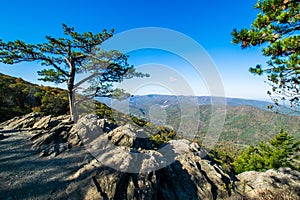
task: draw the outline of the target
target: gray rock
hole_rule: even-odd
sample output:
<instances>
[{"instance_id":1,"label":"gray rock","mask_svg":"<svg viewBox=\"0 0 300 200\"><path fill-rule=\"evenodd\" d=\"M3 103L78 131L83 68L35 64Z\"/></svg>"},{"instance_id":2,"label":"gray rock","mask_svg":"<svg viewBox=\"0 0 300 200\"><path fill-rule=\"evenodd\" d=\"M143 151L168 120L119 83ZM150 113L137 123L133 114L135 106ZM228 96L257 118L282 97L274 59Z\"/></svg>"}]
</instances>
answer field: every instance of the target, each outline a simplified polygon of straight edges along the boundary
<instances>
[{"instance_id":1,"label":"gray rock","mask_svg":"<svg viewBox=\"0 0 300 200\"><path fill-rule=\"evenodd\" d=\"M119 146L123 146L130 147L136 149L149 149L147 150L153 149L152 144L152 142L146 137L144 133L139 130L135 130L132 126L128 125L124 125L126 126L120 126L117 128L116 128L107 134L108 139L115 145Z\"/></svg>"},{"instance_id":2,"label":"gray rock","mask_svg":"<svg viewBox=\"0 0 300 200\"><path fill-rule=\"evenodd\" d=\"M30 138L33 143L32 148L40 151L40 156L51 156L53 157L68 149L69 145L68 144L69 132L73 126L70 121L67 115L56 117L46 116L34 124L32 129L28 130L34 135Z\"/></svg>"},{"instance_id":3,"label":"gray rock","mask_svg":"<svg viewBox=\"0 0 300 200\"><path fill-rule=\"evenodd\" d=\"M265 172L245 172L233 178L223 172L221 166L212 163L204 149L196 143L191 143L187 140L172 140L155 151L151 142L144 133L142 129L137 130L129 125L121 126L116 128L116 124L111 123L94 115L87 115L80 118L77 124L73 125L67 115L56 117L47 116L43 117L36 113L32 113L21 117L17 117L1 124L0 140L3 135L3 131L10 131L16 129L25 129L31 133L32 148L37 149L40 156L54 157L76 145L83 145L90 155L85 164L67 179L70 184L63 195L65 199L171 199L265 199L275 198L280 199L299 199L300 193L300 173L287 168L282 168Z\"/></svg>"},{"instance_id":4,"label":"gray rock","mask_svg":"<svg viewBox=\"0 0 300 200\"><path fill-rule=\"evenodd\" d=\"M43 117L33 125L32 129L50 129L55 127L59 125L60 124L70 125L71 121L70 122L70 117L67 115L63 115L56 117L52 117L50 114L49 116L45 116Z\"/></svg>"},{"instance_id":5,"label":"gray rock","mask_svg":"<svg viewBox=\"0 0 300 200\"><path fill-rule=\"evenodd\" d=\"M239 192L248 198L253 199L271 199L275 198L280 199L300 199L300 172L292 170L289 168L279 168L278 170L272 169L265 172L261 172L251 171L241 173L237 177L240 182L236 182Z\"/></svg>"},{"instance_id":6,"label":"gray rock","mask_svg":"<svg viewBox=\"0 0 300 200\"><path fill-rule=\"evenodd\" d=\"M106 119L100 119L99 122L100 127L104 130L103 131L107 133L113 130L118 127L115 123L113 123Z\"/></svg>"},{"instance_id":7,"label":"gray rock","mask_svg":"<svg viewBox=\"0 0 300 200\"><path fill-rule=\"evenodd\" d=\"M50 116L45 116L41 118L34 124L32 128L35 129L47 129L50 121L51 121L51 116L49 115Z\"/></svg>"},{"instance_id":8,"label":"gray rock","mask_svg":"<svg viewBox=\"0 0 300 200\"><path fill-rule=\"evenodd\" d=\"M125 153L133 150L129 147L124 147L122 151L108 151L112 153L108 157L112 162L118 161L119 157L119 164L123 164L124 168L128 167L131 163L135 164L142 163L140 167L141 173L132 173L121 170L117 170L106 165L98 159L88 164L81 169L73 176L72 180L81 180L72 184L66 191L68 191L68 198L73 199L79 198L88 199L180 199L241 199L242 197L234 188L234 183L228 175L223 172L219 166L210 164L209 160L203 160L198 156L191 152L187 141L183 140L179 141L173 141L170 146L175 145L180 145L179 150L185 149L184 153L180 150L180 154L175 154L174 161L167 166L156 168L160 164L156 161L161 160L162 155L159 151L149 150L137 151L137 153L143 153L147 155L143 162L134 160L133 156ZM113 161L111 157L115 157L115 161ZM158 169L156 170L145 170L148 169Z\"/></svg>"},{"instance_id":9,"label":"gray rock","mask_svg":"<svg viewBox=\"0 0 300 200\"><path fill-rule=\"evenodd\" d=\"M235 199L241 198L240 194L234 190L234 182L219 166L210 164L210 161L202 159L198 154L201 148L186 140L173 140L157 151L145 148L141 143L137 143L137 135L142 131L136 131L131 126L127 125L116 128L107 134L101 134L89 144L91 146L86 146L95 158L94 162L87 164L74 175L72 179L78 180L81 176L81 181L74 183L66 190L70 199L82 198L91 199L218 199L226 199L230 198ZM150 140L147 145L151 145Z\"/></svg>"},{"instance_id":10,"label":"gray rock","mask_svg":"<svg viewBox=\"0 0 300 200\"><path fill-rule=\"evenodd\" d=\"M70 134L69 138L69 142L72 146L81 145L86 145L90 144L90 143L101 135L108 132L116 127L116 124L110 122L106 119L99 119L98 116L91 114L87 115L85 115L80 117L77 123L73 126L69 132Z\"/></svg>"},{"instance_id":11,"label":"gray rock","mask_svg":"<svg viewBox=\"0 0 300 200\"><path fill-rule=\"evenodd\" d=\"M96 115L90 114L79 118L78 122L72 127L71 134L77 134L84 145L84 143L88 144L89 143L103 133L103 131L99 124L100 122L100 121Z\"/></svg>"},{"instance_id":12,"label":"gray rock","mask_svg":"<svg viewBox=\"0 0 300 200\"><path fill-rule=\"evenodd\" d=\"M30 113L28 114L23 116L17 117L15 117L7 121L0 124L1 127L5 130L13 130L28 129L32 128L35 123L40 120L40 114L38 113Z\"/></svg>"},{"instance_id":13,"label":"gray rock","mask_svg":"<svg viewBox=\"0 0 300 200\"><path fill-rule=\"evenodd\" d=\"M41 117L40 113L31 113L26 115L14 118L0 124L2 131L8 132L12 131L15 132L21 130L25 130L31 134L30 140L32 141L32 148L38 150L40 156L47 156L51 155L55 156L67 149L66 146L69 146L68 141L69 136L69 132L73 126L72 122L70 121L70 117L67 115L57 116L59 117L47 116Z\"/></svg>"}]
</instances>

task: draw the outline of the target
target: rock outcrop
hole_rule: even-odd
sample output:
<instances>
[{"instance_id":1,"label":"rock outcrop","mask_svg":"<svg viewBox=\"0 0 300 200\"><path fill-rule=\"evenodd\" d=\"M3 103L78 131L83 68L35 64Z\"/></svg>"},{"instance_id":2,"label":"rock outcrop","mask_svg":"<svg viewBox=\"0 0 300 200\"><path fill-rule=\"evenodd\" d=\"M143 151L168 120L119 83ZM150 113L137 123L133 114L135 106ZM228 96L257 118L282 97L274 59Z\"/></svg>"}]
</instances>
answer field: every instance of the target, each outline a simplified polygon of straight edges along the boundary
<instances>
[{"instance_id":1,"label":"rock outcrop","mask_svg":"<svg viewBox=\"0 0 300 200\"><path fill-rule=\"evenodd\" d=\"M272 169L265 172L260 172L252 171L244 172L236 176L240 182L237 182L238 189L242 194L250 199L294 199L292 200L300 199L300 172L292 170L289 168L279 168L278 170Z\"/></svg>"},{"instance_id":2,"label":"rock outcrop","mask_svg":"<svg viewBox=\"0 0 300 200\"><path fill-rule=\"evenodd\" d=\"M146 199L194 199L266 199L278 196L282 199L299 199L300 193L300 173L287 168L276 170L270 170L266 172L244 172L236 177L232 177L223 172L222 167L216 164L198 144L187 140L172 140L156 149L153 141L149 139L142 129L129 125L119 126L105 119L100 119L96 116L91 114L83 117L75 124L71 123L67 115L57 117L47 116L42 117L37 113L32 113L22 117L17 117L1 124L0 139L5 138L7 132L14 130L24 130L30 133L30 139L32 143L32 148L39 150L41 156L48 156L53 157L61 153L68 153L67 150L75 146L81 146L89 153L84 166L67 177L69 184L62 196L63 199Z\"/></svg>"},{"instance_id":3,"label":"rock outcrop","mask_svg":"<svg viewBox=\"0 0 300 200\"><path fill-rule=\"evenodd\" d=\"M69 132L73 126L68 115L57 116L59 117L46 116L42 117L39 113L31 113L21 117L16 117L0 124L3 130L1 131L10 131L14 130L25 131L29 132L31 136L30 139L32 142L32 148L40 151L39 156L49 156L53 157L70 148L70 145L68 141L69 136Z\"/></svg>"},{"instance_id":4,"label":"rock outcrop","mask_svg":"<svg viewBox=\"0 0 300 200\"><path fill-rule=\"evenodd\" d=\"M38 121L34 124L31 130L32 137L30 138L33 143L33 148L40 150L40 156L55 156L66 150L70 147L68 142L69 132L73 125L72 124L69 119L69 116L63 115L64 116L55 117L47 116L43 117Z\"/></svg>"},{"instance_id":5,"label":"rock outcrop","mask_svg":"<svg viewBox=\"0 0 300 200\"><path fill-rule=\"evenodd\" d=\"M202 159L199 155L205 155L204 150L196 143L191 143L186 140L172 140L157 150L154 151L152 141L144 135L142 130L135 130L131 125L120 126L107 133L103 131L103 127L96 126L98 119L88 116L88 120L82 118L81 122L87 121L86 126L79 123L77 134L85 141L84 146L95 157L91 161L70 177L71 184L66 191L66 196L70 199L171 199L238 199L242 197L235 189L233 179L222 171L220 166L211 163L211 159Z\"/></svg>"},{"instance_id":6,"label":"rock outcrop","mask_svg":"<svg viewBox=\"0 0 300 200\"><path fill-rule=\"evenodd\" d=\"M4 131L5 130L23 130L32 128L37 121L41 118L41 115L38 113L29 113L29 114L22 116L15 117L11 119L0 124L0 127L2 127Z\"/></svg>"},{"instance_id":7,"label":"rock outcrop","mask_svg":"<svg viewBox=\"0 0 300 200\"><path fill-rule=\"evenodd\" d=\"M220 166L214 165L208 160L202 159L188 148L185 153L176 155L171 163L164 167L151 171L136 173L132 173L118 170L108 167L95 159L74 174L70 179L73 183L66 189L66 194L69 199L76 199L80 198L87 199L171 199L233 199L241 199L242 196L234 189L234 182L228 175L223 172ZM180 140L175 144L184 146L188 143L184 140ZM123 154L117 157L127 156L129 160L133 157L129 158L125 148ZM152 150L147 150L149 155L155 152Z\"/></svg>"}]
</instances>

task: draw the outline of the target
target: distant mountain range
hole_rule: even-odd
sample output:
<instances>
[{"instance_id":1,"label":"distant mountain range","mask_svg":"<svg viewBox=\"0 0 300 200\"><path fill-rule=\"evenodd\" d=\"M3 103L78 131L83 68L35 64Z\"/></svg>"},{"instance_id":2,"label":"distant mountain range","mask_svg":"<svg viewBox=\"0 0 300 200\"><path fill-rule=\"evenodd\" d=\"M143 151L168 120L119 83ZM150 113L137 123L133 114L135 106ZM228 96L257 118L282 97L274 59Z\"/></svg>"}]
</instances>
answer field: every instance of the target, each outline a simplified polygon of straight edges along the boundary
<instances>
[{"instance_id":1,"label":"distant mountain range","mask_svg":"<svg viewBox=\"0 0 300 200\"><path fill-rule=\"evenodd\" d=\"M115 109L124 113L132 115L146 121L150 121L155 124L170 127L178 130L181 125L185 123L184 127L188 127L195 126L195 123L199 124L197 133L195 137L200 138L204 137L209 127L212 114L212 100L218 104L223 104L224 102L217 98L212 99L211 97L203 96L198 97L182 96L158 95L146 95L142 96L133 96L126 100L120 101L107 98L97 98L98 101L102 102ZM278 133L282 128L292 134L297 138L300 138L300 116L290 116L281 114L277 114L267 109L270 102L233 98L226 98L226 119L220 139L228 141L229 140L242 144L240 145L256 144L262 141L266 141ZM280 108L283 110L289 108Z\"/></svg>"},{"instance_id":2,"label":"distant mountain range","mask_svg":"<svg viewBox=\"0 0 300 200\"><path fill-rule=\"evenodd\" d=\"M193 104L196 105L210 105L214 104L215 105L220 104L224 105L224 102L228 106L250 106L272 112L267 106L274 105L274 103L265 101L258 100L254 100L238 98L227 98L229 97L222 98L206 96L181 96L150 94L148 95L139 95L133 96L126 100L122 101L113 100L109 98L95 98L99 101L104 103L109 106L124 105L124 106L128 104L132 107L138 107L142 109L151 105L160 105L165 107L176 104L180 104L180 102ZM280 113L299 116L300 113L296 113L291 110L287 107L281 106L276 107Z\"/></svg>"}]
</instances>

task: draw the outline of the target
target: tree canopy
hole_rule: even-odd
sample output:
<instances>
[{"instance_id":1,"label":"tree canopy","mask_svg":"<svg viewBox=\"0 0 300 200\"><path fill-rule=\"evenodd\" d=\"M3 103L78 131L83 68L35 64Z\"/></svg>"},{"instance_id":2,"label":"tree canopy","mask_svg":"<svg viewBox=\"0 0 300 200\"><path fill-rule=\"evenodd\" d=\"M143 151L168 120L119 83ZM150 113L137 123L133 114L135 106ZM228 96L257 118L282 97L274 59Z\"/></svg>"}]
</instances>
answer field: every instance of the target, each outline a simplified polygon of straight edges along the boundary
<instances>
[{"instance_id":1,"label":"tree canopy","mask_svg":"<svg viewBox=\"0 0 300 200\"><path fill-rule=\"evenodd\" d=\"M0 62L7 64L13 64L23 62L27 62L40 61L42 66L46 67L37 73L41 76L40 80L58 83L66 83L67 85L69 104L71 118L74 122L77 120L75 92L74 92L80 85L86 81L89 81L94 90L94 95L100 94L101 95L114 92L112 83L121 81L125 78L142 77L146 75L135 71L135 68L127 63L127 56L115 50L105 51L99 48L102 43L113 36L114 30L108 31L105 29L100 33L94 34L91 32L80 33L76 32L74 28L63 24L63 30L65 37L55 38L50 36L46 36L46 42L39 44L28 44L23 41L19 40L11 42L3 42L0 38ZM89 72L91 75L77 83L75 83L75 74Z\"/></svg>"},{"instance_id":2,"label":"tree canopy","mask_svg":"<svg viewBox=\"0 0 300 200\"><path fill-rule=\"evenodd\" d=\"M17 116L25 115L31 112L39 112L43 115L50 115L55 116L65 114L69 112L67 91L59 88L54 88L47 86L41 86L27 82L20 78L16 78L5 75L0 73L0 122L2 122Z\"/></svg>"},{"instance_id":3,"label":"tree canopy","mask_svg":"<svg viewBox=\"0 0 300 200\"><path fill-rule=\"evenodd\" d=\"M241 173L241 172L253 170L258 171L265 171L272 168L289 167L296 170L300 170L299 164L300 154L299 155L300 147L300 141L295 140L292 136L285 132L286 131L281 130L281 132L272 138L268 143L264 142L259 143L259 145L255 147L252 145L248 148L240 155L236 159L233 163L234 168L236 173Z\"/></svg>"},{"instance_id":4,"label":"tree canopy","mask_svg":"<svg viewBox=\"0 0 300 200\"><path fill-rule=\"evenodd\" d=\"M250 72L258 75L267 74L268 83L270 84L272 89L268 93L277 106L281 101L289 101L291 107L298 108L300 104L300 37L299 33L300 29L300 4L298 0L258 0L254 7L254 8L259 10L259 13L249 29L247 27L240 30L234 29L232 33L233 38L232 42L235 44L240 44L241 48L243 49L255 46L262 46L262 54L270 58L265 67L259 63L257 66L250 68Z\"/></svg>"}]
</instances>

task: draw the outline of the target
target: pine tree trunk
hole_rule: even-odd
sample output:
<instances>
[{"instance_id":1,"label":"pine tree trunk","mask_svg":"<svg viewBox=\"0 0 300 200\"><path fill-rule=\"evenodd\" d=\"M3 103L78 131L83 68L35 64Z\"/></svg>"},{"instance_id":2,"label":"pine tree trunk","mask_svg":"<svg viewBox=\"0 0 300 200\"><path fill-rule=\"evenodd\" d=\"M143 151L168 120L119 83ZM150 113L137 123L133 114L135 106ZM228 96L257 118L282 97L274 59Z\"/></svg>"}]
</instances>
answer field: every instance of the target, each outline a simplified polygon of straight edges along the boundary
<instances>
[{"instance_id":1,"label":"pine tree trunk","mask_svg":"<svg viewBox=\"0 0 300 200\"><path fill-rule=\"evenodd\" d=\"M75 103L75 96L74 92L70 90L69 91L69 86L68 89L68 97L69 103L70 113L71 121L75 122L76 123L78 119L78 116ZM71 89L73 90L73 88Z\"/></svg>"},{"instance_id":2,"label":"pine tree trunk","mask_svg":"<svg viewBox=\"0 0 300 200\"><path fill-rule=\"evenodd\" d=\"M71 122L72 120L75 124L77 122L78 118L78 116L75 103L75 92L73 91L74 87L75 73L76 71L75 66L72 65L70 68L70 71L68 81L67 83L68 93L69 106L70 112Z\"/></svg>"}]
</instances>

